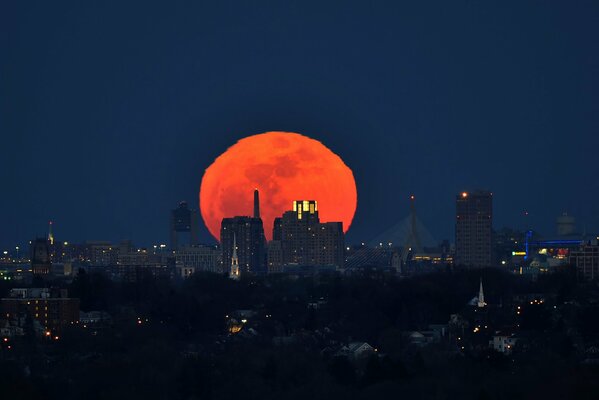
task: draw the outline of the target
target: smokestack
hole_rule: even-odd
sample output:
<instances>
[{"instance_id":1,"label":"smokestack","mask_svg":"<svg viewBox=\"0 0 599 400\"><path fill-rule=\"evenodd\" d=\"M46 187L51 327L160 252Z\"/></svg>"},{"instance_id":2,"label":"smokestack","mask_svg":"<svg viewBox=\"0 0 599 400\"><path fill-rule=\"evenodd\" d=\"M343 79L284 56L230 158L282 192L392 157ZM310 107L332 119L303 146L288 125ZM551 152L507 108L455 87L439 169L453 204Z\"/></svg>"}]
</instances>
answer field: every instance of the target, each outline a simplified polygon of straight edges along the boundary
<instances>
[{"instance_id":1,"label":"smokestack","mask_svg":"<svg viewBox=\"0 0 599 400\"><path fill-rule=\"evenodd\" d=\"M259 197L259 193L258 189L255 189L254 192L254 212L253 217L256 218L260 218L260 212Z\"/></svg>"}]
</instances>

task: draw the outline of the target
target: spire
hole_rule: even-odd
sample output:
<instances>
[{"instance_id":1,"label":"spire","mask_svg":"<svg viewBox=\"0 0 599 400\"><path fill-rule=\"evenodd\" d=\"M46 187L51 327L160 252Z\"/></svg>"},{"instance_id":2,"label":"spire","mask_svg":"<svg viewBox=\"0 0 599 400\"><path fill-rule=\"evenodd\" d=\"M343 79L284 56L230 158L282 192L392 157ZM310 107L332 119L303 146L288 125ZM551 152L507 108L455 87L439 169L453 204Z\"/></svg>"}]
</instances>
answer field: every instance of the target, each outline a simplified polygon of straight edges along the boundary
<instances>
[{"instance_id":1,"label":"spire","mask_svg":"<svg viewBox=\"0 0 599 400\"><path fill-rule=\"evenodd\" d=\"M484 298L484 293L483 289L482 278L480 280L479 292L478 299L478 307L481 308L486 306L486 304Z\"/></svg>"},{"instance_id":2,"label":"spire","mask_svg":"<svg viewBox=\"0 0 599 400\"><path fill-rule=\"evenodd\" d=\"M238 280L240 278L239 263L237 252L236 238L236 234L234 232L233 252L232 250L231 264L229 274L229 278L234 280Z\"/></svg>"},{"instance_id":3,"label":"spire","mask_svg":"<svg viewBox=\"0 0 599 400\"><path fill-rule=\"evenodd\" d=\"M54 238L52 230L53 221L49 221L48 234L48 241L52 246L54 243Z\"/></svg>"},{"instance_id":4,"label":"spire","mask_svg":"<svg viewBox=\"0 0 599 400\"><path fill-rule=\"evenodd\" d=\"M260 218L260 211L259 196L259 192L257 188L254 191L254 210L253 217L256 218Z\"/></svg>"}]
</instances>

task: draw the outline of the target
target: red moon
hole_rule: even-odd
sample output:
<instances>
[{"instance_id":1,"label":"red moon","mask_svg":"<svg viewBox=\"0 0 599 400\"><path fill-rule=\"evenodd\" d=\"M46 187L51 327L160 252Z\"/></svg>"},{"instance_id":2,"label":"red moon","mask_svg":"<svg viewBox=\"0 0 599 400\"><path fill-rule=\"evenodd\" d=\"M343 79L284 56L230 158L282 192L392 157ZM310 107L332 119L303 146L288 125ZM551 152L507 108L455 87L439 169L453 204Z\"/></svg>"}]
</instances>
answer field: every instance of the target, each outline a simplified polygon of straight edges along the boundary
<instances>
[{"instance_id":1,"label":"red moon","mask_svg":"<svg viewBox=\"0 0 599 400\"><path fill-rule=\"evenodd\" d=\"M320 222L342 221L345 232L350 227L357 205L357 189L352 171L340 158L320 142L297 133L285 132L266 132L241 139L222 154L207 168L202 179L199 197L201 213L205 223L211 234L219 241L221 221L224 217L249 216L253 214L253 191L257 188L260 193L260 210L263 221L266 238L271 241L274 218L292 209L292 200L317 200Z\"/></svg>"}]
</instances>

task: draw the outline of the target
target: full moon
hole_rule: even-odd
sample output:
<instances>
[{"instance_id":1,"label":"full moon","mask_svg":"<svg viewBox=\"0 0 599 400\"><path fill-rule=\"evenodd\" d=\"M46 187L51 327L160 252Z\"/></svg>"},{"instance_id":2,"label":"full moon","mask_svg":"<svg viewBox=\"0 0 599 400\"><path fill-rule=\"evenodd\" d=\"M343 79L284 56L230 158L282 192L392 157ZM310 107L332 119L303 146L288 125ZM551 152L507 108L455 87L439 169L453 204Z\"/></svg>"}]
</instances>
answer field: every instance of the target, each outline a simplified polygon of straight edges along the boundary
<instances>
[{"instance_id":1,"label":"full moon","mask_svg":"<svg viewBox=\"0 0 599 400\"><path fill-rule=\"evenodd\" d=\"M204 221L211 234L219 241L221 221L224 217L249 216L253 214L253 189L258 189L260 193L260 210L267 240L272 240L273 219L292 209L293 200L317 200L320 222L342 221L345 232L350 227L357 205L357 192L353 173L341 158L320 142L298 133L284 132L266 132L241 139L222 154L207 168L202 179L199 196L200 209Z\"/></svg>"}]
</instances>

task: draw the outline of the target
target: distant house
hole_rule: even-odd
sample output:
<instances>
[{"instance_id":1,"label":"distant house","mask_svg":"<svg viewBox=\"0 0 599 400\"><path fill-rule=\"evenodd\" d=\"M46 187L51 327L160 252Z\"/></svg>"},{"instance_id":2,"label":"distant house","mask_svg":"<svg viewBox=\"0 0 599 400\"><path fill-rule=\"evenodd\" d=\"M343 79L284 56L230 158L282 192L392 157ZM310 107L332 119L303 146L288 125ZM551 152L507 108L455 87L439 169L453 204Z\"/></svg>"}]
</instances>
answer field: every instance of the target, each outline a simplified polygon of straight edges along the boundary
<instances>
[{"instance_id":1,"label":"distant house","mask_svg":"<svg viewBox=\"0 0 599 400\"><path fill-rule=\"evenodd\" d=\"M403 337L407 337L409 344L414 345L421 347L434 343L439 343L442 338L446 336L448 329L448 325L438 324L430 324L428 330L413 331L405 332Z\"/></svg>"},{"instance_id":2,"label":"distant house","mask_svg":"<svg viewBox=\"0 0 599 400\"><path fill-rule=\"evenodd\" d=\"M422 347L432 342L432 337L431 336L427 336L425 333L417 331L413 331L408 333L407 337L410 344Z\"/></svg>"},{"instance_id":3,"label":"distant house","mask_svg":"<svg viewBox=\"0 0 599 400\"><path fill-rule=\"evenodd\" d=\"M378 351L369 344L365 342L353 342L345 346L342 346L336 353L337 356L345 356L351 359L356 360L366 358L376 353Z\"/></svg>"},{"instance_id":4,"label":"distant house","mask_svg":"<svg viewBox=\"0 0 599 400\"><path fill-rule=\"evenodd\" d=\"M489 342L489 346L494 350L503 354L510 354L513 350L518 340L518 339L514 334L510 333L500 332L499 331L494 334L492 338Z\"/></svg>"}]
</instances>

